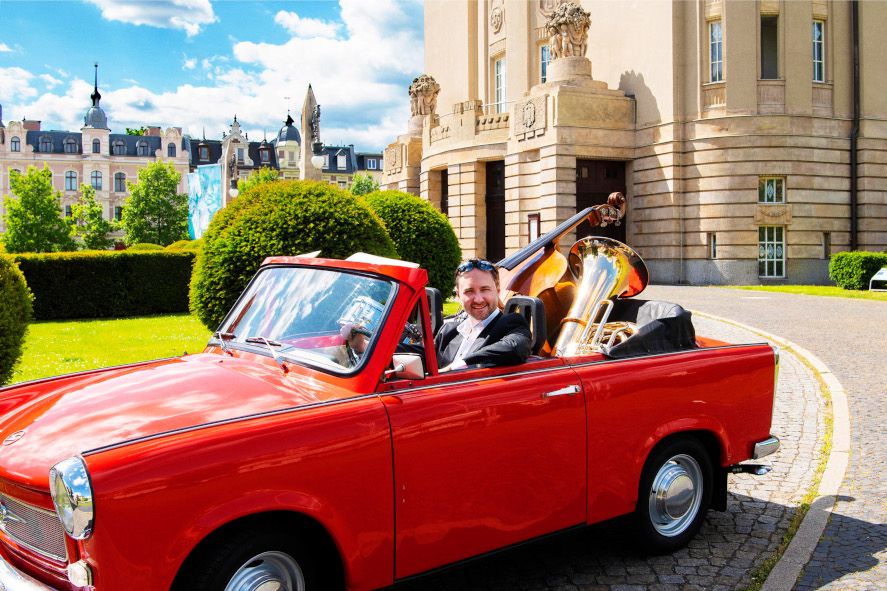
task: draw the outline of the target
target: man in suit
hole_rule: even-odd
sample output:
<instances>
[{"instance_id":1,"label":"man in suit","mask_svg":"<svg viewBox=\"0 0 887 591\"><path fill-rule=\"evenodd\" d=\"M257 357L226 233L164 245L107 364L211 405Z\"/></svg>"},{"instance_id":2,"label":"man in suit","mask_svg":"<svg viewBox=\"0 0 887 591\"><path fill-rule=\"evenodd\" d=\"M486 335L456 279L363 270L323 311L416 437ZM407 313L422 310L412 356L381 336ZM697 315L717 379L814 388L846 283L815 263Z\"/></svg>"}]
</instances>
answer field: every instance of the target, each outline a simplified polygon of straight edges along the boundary
<instances>
[{"instance_id":1,"label":"man in suit","mask_svg":"<svg viewBox=\"0 0 887 591\"><path fill-rule=\"evenodd\" d=\"M490 262L478 259L469 259L456 269L456 292L465 312L445 322L436 337L435 341L440 371L453 370L476 364L509 365L524 363L531 351L531 333L526 320L519 314L503 314L500 310L498 269Z\"/></svg>"}]
</instances>

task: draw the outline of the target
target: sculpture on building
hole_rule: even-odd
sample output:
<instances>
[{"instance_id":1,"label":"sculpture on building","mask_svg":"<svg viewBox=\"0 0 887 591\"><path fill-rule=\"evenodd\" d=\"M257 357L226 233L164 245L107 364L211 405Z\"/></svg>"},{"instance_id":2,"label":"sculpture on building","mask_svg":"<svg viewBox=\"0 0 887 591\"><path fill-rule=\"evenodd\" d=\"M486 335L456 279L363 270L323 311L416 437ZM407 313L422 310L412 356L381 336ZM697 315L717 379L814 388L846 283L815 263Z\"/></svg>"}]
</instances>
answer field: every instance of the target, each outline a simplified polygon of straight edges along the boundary
<instances>
[{"instance_id":1,"label":"sculpture on building","mask_svg":"<svg viewBox=\"0 0 887 591\"><path fill-rule=\"evenodd\" d=\"M411 100L411 115L414 116L434 115L436 110L437 97L440 91L440 86L433 77L423 74L415 78L409 88L409 93Z\"/></svg>"},{"instance_id":2,"label":"sculpture on building","mask_svg":"<svg viewBox=\"0 0 887 591\"><path fill-rule=\"evenodd\" d=\"M567 57L584 57L587 50L588 40L588 30L591 24L590 13L574 2L567 2L559 6L553 11L546 24L546 29L550 37L551 60Z\"/></svg>"}]
</instances>

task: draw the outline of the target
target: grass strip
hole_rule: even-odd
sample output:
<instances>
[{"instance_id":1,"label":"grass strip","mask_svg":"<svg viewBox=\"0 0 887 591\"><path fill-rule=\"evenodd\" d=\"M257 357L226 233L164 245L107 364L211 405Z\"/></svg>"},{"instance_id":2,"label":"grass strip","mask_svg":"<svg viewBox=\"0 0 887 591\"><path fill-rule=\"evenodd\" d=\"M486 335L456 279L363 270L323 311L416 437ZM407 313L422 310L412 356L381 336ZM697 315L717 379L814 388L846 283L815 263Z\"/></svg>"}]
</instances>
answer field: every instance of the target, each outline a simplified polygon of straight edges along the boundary
<instances>
[{"instance_id":1,"label":"grass strip","mask_svg":"<svg viewBox=\"0 0 887 591\"><path fill-rule=\"evenodd\" d=\"M842 288L834 286L802 285L755 285L739 286L721 285L715 287L753 291L775 292L825 297L835 297L855 299L863 299L887 302L887 292L876 292L861 290L846 290Z\"/></svg>"}]
</instances>

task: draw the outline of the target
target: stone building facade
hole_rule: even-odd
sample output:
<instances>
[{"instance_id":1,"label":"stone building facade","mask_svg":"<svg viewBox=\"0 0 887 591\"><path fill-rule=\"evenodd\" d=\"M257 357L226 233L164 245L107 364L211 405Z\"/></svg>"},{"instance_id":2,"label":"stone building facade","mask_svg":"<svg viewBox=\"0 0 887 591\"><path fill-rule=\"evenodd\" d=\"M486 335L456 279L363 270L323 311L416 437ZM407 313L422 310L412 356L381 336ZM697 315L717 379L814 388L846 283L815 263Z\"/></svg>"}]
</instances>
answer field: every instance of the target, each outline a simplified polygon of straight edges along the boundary
<instances>
[{"instance_id":1,"label":"stone building facade","mask_svg":"<svg viewBox=\"0 0 887 591\"><path fill-rule=\"evenodd\" d=\"M81 194L81 184L92 185L96 190L96 199L102 206L106 219L120 219L124 202L129 196L127 182L136 182L139 169L156 160L170 161L182 176L179 192L187 192L186 176L189 159L187 138L180 127L149 127L145 135L139 136L111 133L106 116L100 105L101 96L96 86L91 96L92 102L84 117L84 126L78 131L43 130L39 120L13 120L4 125L0 109L0 195L10 195L10 170L17 170L24 173L29 165L43 169L46 164L51 170L53 187L60 192L62 209L69 214L71 205L77 202ZM4 205L0 199L0 232L5 231Z\"/></svg>"},{"instance_id":2,"label":"stone building facade","mask_svg":"<svg viewBox=\"0 0 887 591\"><path fill-rule=\"evenodd\" d=\"M465 255L495 259L514 251L584 207L602 202L611 191L623 191L629 201L624 225L606 231L633 246L647 261L654 282L686 282L698 284L825 283L829 254L846 249L883 250L887 247L887 94L879 66L887 3L871 0L852 2L824 0L672 0L583 0L574 6L555 0L425 0L425 72L432 81L418 79L411 89L412 116L407 132L385 149L384 185L417 193L445 211L456 229Z\"/></svg>"}]
</instances>

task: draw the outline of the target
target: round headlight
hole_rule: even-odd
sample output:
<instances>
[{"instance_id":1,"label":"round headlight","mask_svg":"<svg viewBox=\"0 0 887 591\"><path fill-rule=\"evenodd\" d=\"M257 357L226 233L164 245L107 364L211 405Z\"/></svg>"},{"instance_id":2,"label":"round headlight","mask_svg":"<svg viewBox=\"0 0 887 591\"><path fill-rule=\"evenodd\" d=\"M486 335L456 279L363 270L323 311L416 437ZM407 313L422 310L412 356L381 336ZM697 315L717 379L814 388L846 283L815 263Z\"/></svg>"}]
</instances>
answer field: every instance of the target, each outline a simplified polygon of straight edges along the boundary
<instances>
[{"instance_id":1,"label":"round headlight","mask_svg":"<svg viewBox=\"0 0 887 591\"><path fill-rule=\"evenodd\" d=\"M55 465L50 471L49 477L50 491L56 511L61 522L67 533L74 539L84 539L89 537L92 532L94 517L93 495L88 472L84 461L78 457L71 457Z\"/></svg>"}]
</instances>

